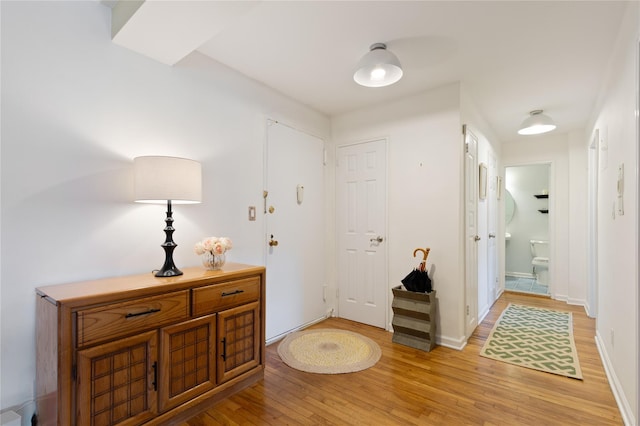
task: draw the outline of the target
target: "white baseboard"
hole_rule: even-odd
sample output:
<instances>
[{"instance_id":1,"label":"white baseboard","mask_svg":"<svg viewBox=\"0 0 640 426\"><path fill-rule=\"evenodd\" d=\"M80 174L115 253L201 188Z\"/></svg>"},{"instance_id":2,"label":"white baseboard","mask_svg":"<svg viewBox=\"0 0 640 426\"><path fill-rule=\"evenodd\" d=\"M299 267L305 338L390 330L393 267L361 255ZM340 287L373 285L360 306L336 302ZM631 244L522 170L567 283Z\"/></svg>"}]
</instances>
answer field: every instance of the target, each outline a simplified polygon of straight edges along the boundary
<instances>
[{"instance_id":1,"label":"white baseboard","mask_svg":"<svg viewBox=\"0 0 640 426\"><path fill-rule=\"evenodd\" d=\"M520 272L506 272L505 275L506 276L514 277L519 278L536 278L536 276L535 274Z\"/></svg>"},{"instance_id":2,"label":"white baseboard","mask_svg":"<svg viewBox=\"0 0 640 426\"><path fill-rule=\"evenodd\" d=\"M463 337L458 339L454 339L449 337L444 336L436 336L436 342L438 345L446 347L457 350L462 350L466 346L467 340Z\"/></svg>"},{"instance_id":3,"label":"white baseboard","mask_svg":"<svg viewBox=\"0 0 640 426\"><path fill-rule=\"evenodd\" d=\"M267 346L280 340L287 336L289 334L293 332L302 330L325 320L332 316L333 316L333 308L327 312L327 315L316 319L302 325L270 338L265 340Z\"/></svg>"},{"instance_id":4,"label":"white baseboard","mask_svg":"<svg viewBox=\"0 0 640 426\"><path fill-rule=\"evenodd\" d=\"M624 424L627 426L637 425L636 421L631 408L625 396L620 383L606 351L602 338L598 332L596 332L595 340L598 351L604 367L605 372L613 394L623 419Z\"/></svg>"},{"instance_id":5,"label":"white baseboard","mask_svg":"<svg viewBox=\"0 0 640 426\"><path fill-rule=\"evenodd\" d=\"M478 324L481 324L486 317L490 311L491 305L492 307L493 301L492 304L486 307L485 308L482 312L479 313L478 320Z\"/></svg>"}]
</instances>

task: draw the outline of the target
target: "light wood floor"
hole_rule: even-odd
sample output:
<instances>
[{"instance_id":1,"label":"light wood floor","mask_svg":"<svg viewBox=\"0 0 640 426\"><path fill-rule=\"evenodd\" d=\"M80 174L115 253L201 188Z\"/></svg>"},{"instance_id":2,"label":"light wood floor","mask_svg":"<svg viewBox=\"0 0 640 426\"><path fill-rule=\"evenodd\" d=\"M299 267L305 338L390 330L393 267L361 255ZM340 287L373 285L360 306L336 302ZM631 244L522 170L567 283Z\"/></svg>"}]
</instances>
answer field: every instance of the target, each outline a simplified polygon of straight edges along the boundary
<instances>
[{"instance_id":1,"label":"light wood floor","mask_svg":"<svg viewBox=\"0 0 640 426\"><path fill-rule=\"evenodd\" d=\"M313 327L349 329L358 332L375 340L382 348L382 357L375 366L362 372L339 375L322 375L300 372L285 365L276 354L277 343L267 347L267 363L264 380L218 404L181 426L238 425L619 425L623 423L605 375L594 341L595 321L587 317L582 308L544 298L506 292L495 304L462 351L438 346L429 353L392 343L392 334L380 329L340 319L331 318ZM536 371L480 357L479 352L496 320L509 302L574 312L574 333L584 380L577 380Z\"/></svg>"}]
</instances>

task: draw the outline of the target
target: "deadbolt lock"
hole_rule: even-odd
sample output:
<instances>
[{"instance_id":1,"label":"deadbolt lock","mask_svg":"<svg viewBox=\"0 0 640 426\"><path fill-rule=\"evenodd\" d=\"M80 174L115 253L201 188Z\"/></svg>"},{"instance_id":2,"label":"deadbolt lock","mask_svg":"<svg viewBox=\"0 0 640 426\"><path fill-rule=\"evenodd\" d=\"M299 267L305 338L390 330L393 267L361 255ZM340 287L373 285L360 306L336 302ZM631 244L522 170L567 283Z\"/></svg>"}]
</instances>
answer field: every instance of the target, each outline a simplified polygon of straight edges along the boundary
<instances>
[{"instance_id":1,"label":"deadbolt lock","mask_svg":"<svg viewBox=\"0 0 640 426\"><path fill-rule=\"evenodd\" d=\"M272 214L275 210L276 209L272 206L271 205L268 209L269 213L271 213Z\"/></svg>"}]
</instances>

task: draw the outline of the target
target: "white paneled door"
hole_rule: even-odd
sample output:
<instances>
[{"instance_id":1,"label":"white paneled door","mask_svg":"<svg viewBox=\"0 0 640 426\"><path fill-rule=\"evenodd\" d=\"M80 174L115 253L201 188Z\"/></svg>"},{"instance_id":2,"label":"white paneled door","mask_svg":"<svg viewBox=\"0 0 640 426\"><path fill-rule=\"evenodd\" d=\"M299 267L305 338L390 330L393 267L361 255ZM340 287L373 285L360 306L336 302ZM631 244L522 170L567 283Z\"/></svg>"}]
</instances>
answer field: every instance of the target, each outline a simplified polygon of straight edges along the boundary
<instances>
[{"instance_id":1,"label":"white paneled door","mask_svg":"<svg viewBox=\"0 0 640 426\"><path fill-rule=\"evenodd\" d=\"M487 198L488 202L487 223L488 232L487 251L487 280L488 288L486 313L497 298L498 292L498 259L497 250L498 222L498 190L497 161L493 152L489 152L488 187L488 191Z\"/></svg>"},{"instance_id":2,"label":"white paneled door","mask_svg":"<svg viewBox=\"0 0 640 426\"><path fill-rule=\"evenodd\" d=\"M336 197L336 218L338 253L338 312L340 317L386 329L387 319L387 305L389 290L387 277L386 204L386 140L377 140L369 142L340 147L337 150Z\"/></svg>"},{"instance_id":3,"label":"white paneled door","mask_svg":"<svg viewBox=\"0 0 640 426\"><path fill-rule=\"evenodd\" d=\"M266 298L266 338L270 340L324 317L326 313L324 298L325 275L324 168L324 142L316 137L269 119L267 133L266 168L266 196L261 209L266 216L266 233L265 237L267 275Z\"/></svg>"},{"instance_id":4,"label":"white paneled door","mask_svg":"<svg viewBox=\"0 0 640 426\"><path fill-rule=\"evenodd\" d=\"M465 260L466 265L465 282L465 300L466 304L465 315L465 333L467 338L471 336L478 324L478 242L480 238L478 234L478 219L477 219L479 183L479 172L477 156L477 149L478 143L477 138L465 127L465 216L466 238L465 249L466 253Z\"/></svg>"}]
</instances>

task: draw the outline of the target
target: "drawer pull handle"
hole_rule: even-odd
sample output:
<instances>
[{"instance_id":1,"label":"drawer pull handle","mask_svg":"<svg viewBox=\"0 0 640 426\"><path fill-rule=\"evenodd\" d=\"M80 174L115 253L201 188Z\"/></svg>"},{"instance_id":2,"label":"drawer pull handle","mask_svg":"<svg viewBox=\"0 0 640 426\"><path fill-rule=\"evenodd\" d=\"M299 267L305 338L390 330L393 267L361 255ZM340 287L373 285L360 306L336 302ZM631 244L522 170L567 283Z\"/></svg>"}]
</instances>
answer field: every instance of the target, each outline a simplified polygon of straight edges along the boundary
<instances>
[{"instance_id":1,"label":"drawer pull handle","mask_svg":"<svg viewBox=\"0 0 640 426\"><path fill-rule=\"evenodd\" d=\"M156 313L161 311L161 309L157 308L155 309L150 309L147 311L136 313L127 313L125 316L125 318L129 318Z\"/></svg>"},{"instance_id":2,"label":"drawer pull handle","mask_svg":"<svg viewBox=\"0 0 640 426\"><path fill-rule=\"evenodd\" d=\"M222 361L226 361L227 354L226 353L226 338L222 338L221 341L223 350L222 351L221 358L224 360Z\"/></svg>"},{"instance_id":3,"label":"drawer pull handle","mask_svg":"<svg viewBox=\"0 0 640 426\"><path fill-rule=\"evenodd\" d=\"M158 374L157 365L157 361L155 361L152 366L153 370L153 380L152 384L155 392L156 390L157 392L157 380Z\"/></svg>"},{"instance_id":4,"label":"drawer pull handle","mask_svg":"<svg viewBox=\"0 0 640 426\"><path fill-rule=\"evenodd\" d=\"M223 297L239 294L243 293L245 291L243 290L238 289L231 292L224 292L220 295Z\"/></svg>"}]
</instances>

